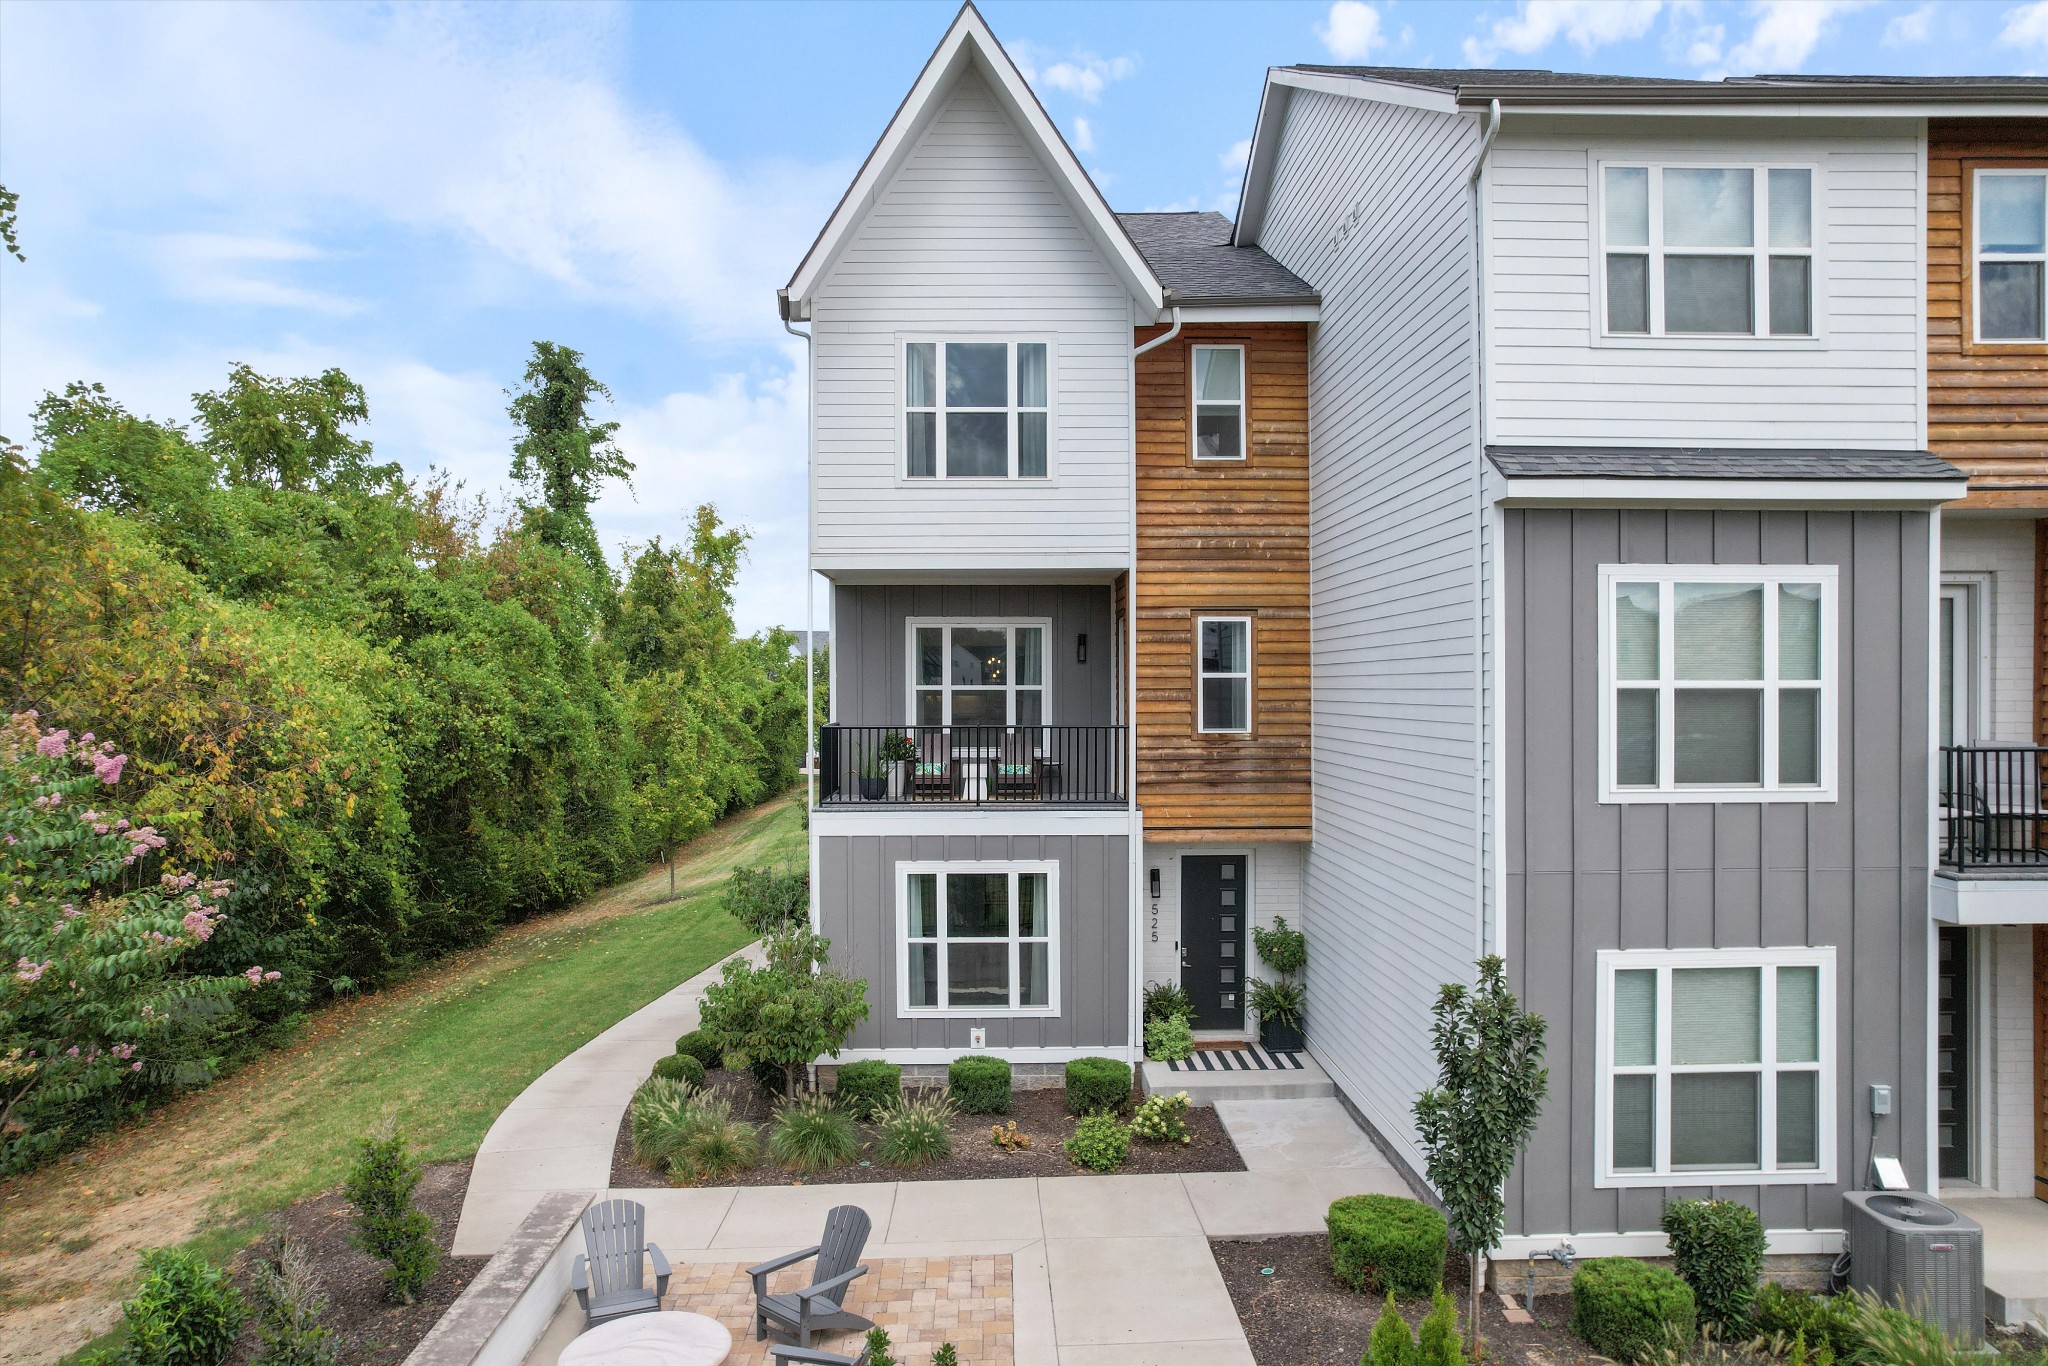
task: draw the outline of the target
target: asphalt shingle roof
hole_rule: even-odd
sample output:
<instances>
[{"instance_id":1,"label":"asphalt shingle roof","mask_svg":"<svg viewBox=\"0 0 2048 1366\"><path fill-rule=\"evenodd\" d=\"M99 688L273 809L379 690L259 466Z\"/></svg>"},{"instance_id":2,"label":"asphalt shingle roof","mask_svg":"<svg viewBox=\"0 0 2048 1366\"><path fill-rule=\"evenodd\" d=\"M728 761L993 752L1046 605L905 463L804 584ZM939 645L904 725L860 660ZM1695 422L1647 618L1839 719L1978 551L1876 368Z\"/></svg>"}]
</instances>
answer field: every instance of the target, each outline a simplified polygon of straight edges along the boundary
<instances>
[{"instance_id":1,"label":"asphalt shingle roof","mask_svg":"<svg viewBox=\"0 0 2048 1366\"><path fill-rule=\"evenodd\" d=\"M1568 478L1810 480L1963 480L1965 474L1954 466L1926 451L1839 448L1821 449L1702 447L1510 446L1487 446L1487 457L1504 476L1517 479Z\"/></svg>"},{"instance_id":2,"label":"asphalt shingle roof","mask_svg":"<svg viewBox=\"0 0 2048 1366\"><path fill-rule=\"evenodd\" d=\"M1965 94L2002 95L2048 93L2048 76L1906 76L1766 74L1713 81L1524 69L1465 68L1457 69L1299 64L1294 70L1385 81L1458 94L1461 90L1517 87L1623 91L1640 88L1647 95L1690 89L1706 94L1745 96L1767 91L1773 96L1796 100L1802 86L1837 94L1862 87L1872 92L1885 87Z\"/></svg>"},{"instance_id":3,"label":"asphalt shingle roof","mask_svg":"<svg viewBox=\"0 0 2048 1366\"><path fill-rule=\"evenodd\" d=\"M1318 292L1258 247L1238 247L1232 243L1233 223L1222 214L1211 212L1122 213L1119 218L1174 303L1317 302Z\"/></svg>"}]
</instances>

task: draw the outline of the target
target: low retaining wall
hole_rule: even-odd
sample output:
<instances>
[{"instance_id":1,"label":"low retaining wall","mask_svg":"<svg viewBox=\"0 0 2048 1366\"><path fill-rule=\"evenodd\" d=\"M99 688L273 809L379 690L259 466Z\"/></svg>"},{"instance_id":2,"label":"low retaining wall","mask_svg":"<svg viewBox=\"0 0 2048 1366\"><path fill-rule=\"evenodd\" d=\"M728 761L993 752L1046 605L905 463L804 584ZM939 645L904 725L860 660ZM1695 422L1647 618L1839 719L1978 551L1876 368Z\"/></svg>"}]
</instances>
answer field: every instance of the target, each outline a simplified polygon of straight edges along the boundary
<instances>
[{"instance_id":1,"label":"low retaining wall","mask_svg":"<svg viewBox=\"0 0 2048 1366\"><path fill-rule=\"evenodd\" d=\"M579 1243L571 1235L596 1192L564 1191L543 1194L524 1220L405 1361L404 1366L521 1366L554 1318L570 1287L571 1271Z\"/></svg>"}]
</instances>

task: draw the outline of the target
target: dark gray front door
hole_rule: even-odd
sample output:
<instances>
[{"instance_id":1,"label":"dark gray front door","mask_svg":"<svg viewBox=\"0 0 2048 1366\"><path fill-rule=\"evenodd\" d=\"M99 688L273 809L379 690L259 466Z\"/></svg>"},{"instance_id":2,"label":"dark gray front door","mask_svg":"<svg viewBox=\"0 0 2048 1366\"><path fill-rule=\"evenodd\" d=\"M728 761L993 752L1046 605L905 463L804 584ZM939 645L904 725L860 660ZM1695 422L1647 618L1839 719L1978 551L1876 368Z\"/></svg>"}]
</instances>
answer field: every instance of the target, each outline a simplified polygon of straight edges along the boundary
<instances>
[{"instance_id":1,"label":"dark gray front door","mask_svg":"<svg viewBox=\"0 0 2048 1366\"><path fill-rule=\"evenodd\" d=\"M1970 1007L1967 930L1945 926L1938 930L1937 1011L1937 1115L1939 1174L1944 1178L1962 1180L1971 1179L1971 1095L1969 1019Z\"/></svg>"},{"instance_id":2,"label":"dark gray front door","mask_svg":"<svg viewBox=\"0 0 2048 1366\"><path fill-rule=\"evenodd\" d=\"M1181 859L1182 985L1192 998L1195 1014L1192 1026L1199 1030L1241 1030L1244 1026L1244 975L1246 952L1247 859L1243 856L1200 856Z\"/></svg>"}]
</instances>

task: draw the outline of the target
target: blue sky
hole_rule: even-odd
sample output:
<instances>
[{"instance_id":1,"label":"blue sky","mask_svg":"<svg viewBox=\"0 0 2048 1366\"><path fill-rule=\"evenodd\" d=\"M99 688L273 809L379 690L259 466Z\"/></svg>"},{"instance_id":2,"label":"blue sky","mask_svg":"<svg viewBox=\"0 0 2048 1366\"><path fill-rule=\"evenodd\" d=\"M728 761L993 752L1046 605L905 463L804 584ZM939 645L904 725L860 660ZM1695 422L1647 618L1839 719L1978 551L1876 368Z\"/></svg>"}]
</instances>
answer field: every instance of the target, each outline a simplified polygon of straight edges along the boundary
<instances>
[{"instance_id":1,"label":"blue sky","mask_svg":"<svg viewBox=\"0 0 2048 1366\"><path fill-rule=\"evenodd\" d=\"M184 420L192 391L216 386L237 359L278 374L341 366L367 385L378 450L416 470L439 464L482 490L502 490L510 438L503 397L536 337L577 346L611 388L637 479L600 505L600 528L614 544L677 534L690 507L706 499L757 534L739 605L743 627L801 623L804 609L802 351L777 324L772 300L952 17L952 3L456 5L48 4L0 3L0 180L21 194L26 264L0 260L0 433L26 444L34 400L71 379L100 379L138 411ZM1874 0L1496 0L1490 3L1027 3L993 0L983 10L1117 209L1232 208L1264 68L1294 62L1517 66L1708 77L1755 72L2030 73L2048 69L2048 2Z\"/></svg>"}]
</instances>

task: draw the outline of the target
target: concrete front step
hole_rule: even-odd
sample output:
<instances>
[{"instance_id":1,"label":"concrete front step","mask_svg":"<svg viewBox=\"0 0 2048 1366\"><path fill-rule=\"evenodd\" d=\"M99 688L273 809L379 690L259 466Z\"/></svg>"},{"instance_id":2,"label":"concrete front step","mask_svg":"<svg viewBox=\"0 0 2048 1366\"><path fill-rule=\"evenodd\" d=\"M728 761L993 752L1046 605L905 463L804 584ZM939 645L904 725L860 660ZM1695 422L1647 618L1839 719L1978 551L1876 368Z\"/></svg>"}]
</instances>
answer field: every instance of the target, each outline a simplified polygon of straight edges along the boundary
<instances>
[{"instance_id":1,"label":"concrete front step","mask_svg":"<svg viewBox=\"0 0 2048 1366\"><path fill-rule=\"evenodd\" d=\"M1146 1094L1188 1092L1194 1106L1212 1106L1220 1102L1329 1098L1336 1094L1333 1082L1308 1053L1298 1053L1299 1069L1264 1068L1176 1071L1165 1062L1147 1061L1142 1064L1142 1082ZM1250 1061L1246 1055L1229 1060L1234 1064Z\"/></svg>"}]
</instances>

